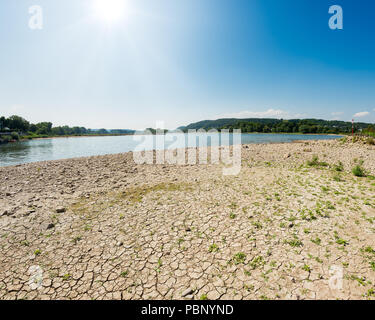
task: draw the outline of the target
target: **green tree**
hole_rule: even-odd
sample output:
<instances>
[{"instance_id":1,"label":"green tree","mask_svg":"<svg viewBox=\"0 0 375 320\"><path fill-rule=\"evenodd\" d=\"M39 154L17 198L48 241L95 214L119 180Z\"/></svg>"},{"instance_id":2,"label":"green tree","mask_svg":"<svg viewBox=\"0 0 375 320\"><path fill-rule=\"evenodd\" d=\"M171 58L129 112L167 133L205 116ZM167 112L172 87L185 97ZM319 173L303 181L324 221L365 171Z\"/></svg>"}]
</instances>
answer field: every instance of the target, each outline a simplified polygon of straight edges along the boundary
<instances>
[{"instance_id":1,"label":"green tree","mask_svg":"<svg viewBox=\"0 0 375 320\"><path fill-rule=\"evenodd\" d=\"M28 121L23 118L19 116L13 115L7 119L7 124L12 131L19 131L26 132L29 130L30 124Z\"/></svg>"},{"instance_id":2,"label":"green tree","mask_svg":"<svg viewBox=\"0 0 375 320\"><path fill-rule=\"evenodd\" d=\"M310 130L310 126L306 124L303 124L299 126L299 132L303 133L304 134L310 133L311 132Z\"/></svg>"},{"instance_id":3,"label":"green tree","mask_svg":"<svg viewBox=\"0 0 375 320\"><path fill-rule=\"evenodd\" d=\"M37 124L36 125L37 128L36 133L39 134L47 135L51 133L52 125L52 123L50 122L42 122Z\"/></svg>"},{"instance_id":4,"label":"green tree","mask_svg":"<svg viewBox=\"0 0 375 320\"><path fill-rule=\"evenodd\" d=\"M5 126L6 122L6 118L3 116L1 117L0 118L0 130L3 130L4 129L6 125Z\"/></svg>"}]
</instances>

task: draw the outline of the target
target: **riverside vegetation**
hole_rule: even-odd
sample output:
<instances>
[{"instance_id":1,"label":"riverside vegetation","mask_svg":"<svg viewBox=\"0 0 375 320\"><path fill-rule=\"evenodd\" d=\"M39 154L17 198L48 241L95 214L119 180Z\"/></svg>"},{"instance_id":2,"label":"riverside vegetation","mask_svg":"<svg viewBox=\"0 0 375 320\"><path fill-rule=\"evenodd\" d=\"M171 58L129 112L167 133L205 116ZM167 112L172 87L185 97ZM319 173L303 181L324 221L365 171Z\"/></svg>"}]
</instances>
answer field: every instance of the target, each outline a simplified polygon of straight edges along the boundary
<instances>
[{"instance_id":1,"label":"riverside vegetation","mask_svg":"<svg viewBox=\"0 0 375 320\"><path fill-rule=\"evenodd\" d=\"M352 132L352 125L350 122L338 121L331 121L312 119L305 119L301 120L297 119L289 120L267 119L220 119L211 121L203 121L191 124L185 127L178 128L183 131L203 129L206 130L215 129L219 130L227 129L231 131L235 129L240 129L244 133L298 133L307 134L311 133L316 134L348 134ZM0 117L0 143L5 143L22 139L46 138L50 137L73 136L112 135L125 135L137 133L135 130L123 129L101 129L95 130L82 127L75 127L63 126L53 127L52 122L44 122L33 124L19 116L15 115L8 118ZM355 132L371 137L375 138L375 126L364 123L356 123L354 128ZM146 128L147 131L155 134L156 130L152 128ZM6 128L7 134L3 133ZM165 134L168 130L163 131Z\"/></svg>"},{"instance_id":2,"label":"riverside vegetation","mask_svg":"<svg viewBox=\"0 0 375 320\"><path fill-rule=\"evenodd\" d=\"M375 146L358 139L345 138L340 140L242 146L242 170L238 176L222 176L222 165L135 165L132 153L36 163L0 168L0 299L375 299ZM329 286L331 267L343 269L343 288L333 288ZM29 282L33 265L42 269L41 287L33 291Z\"/></svg>"},{"instance_id":3,"label":"riverside vegetation","mask_svg":"<svg viewBox=\"0 0 375 320\"><path fill-rule=\"evenodd\" d=\"M0 117L0 143L6 143L12 141L18 141L20 138L25 139L46 138L50 137L69 136L111 135L123 135L132 134L136 131L125 129L116 129L110 130L102 129L94 130L83 127L77 127L61 126L53 127L52 122L44 122L33 124L21 117L16 115L15 115L8 118ZM5 135L6 132L10 133Z\"/></svg>"}]
</instances>

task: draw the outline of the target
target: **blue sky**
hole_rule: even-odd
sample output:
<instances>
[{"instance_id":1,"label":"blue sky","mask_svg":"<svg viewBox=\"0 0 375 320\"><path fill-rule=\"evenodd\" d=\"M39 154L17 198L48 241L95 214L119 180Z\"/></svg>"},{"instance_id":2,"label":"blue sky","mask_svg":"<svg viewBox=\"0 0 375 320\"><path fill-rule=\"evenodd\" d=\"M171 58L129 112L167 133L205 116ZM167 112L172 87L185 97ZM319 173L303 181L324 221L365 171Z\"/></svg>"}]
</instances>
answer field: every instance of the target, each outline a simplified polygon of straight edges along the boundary
<instances>
[{"instance_id":1,"label":"blue sky","mask_svg":"<svg viewBox=\"0 0 375 320\"><path fill-rule=\"evenodd\" d=\"M66 0L62 1L40 0L0 0L0 115L18 114L33 122L51 121L56 125L77 125L92 128L136 128L155 127L157 121L163 121L168 129L200 120L233 117L316 118L350 120L356 114L356 121L375 122L375 2L371 0L352 1L344 0L188 0L125 0L124 14L115 21L104 20L94 8L94 0ZM331 30L328 26L329 15L328 10L331 5L341 5L344 12L344 30ZM31 15L27 12L31 5L40 5L43 9L43 30L32 30L27 26Z\"/></svg>"}]
</instances>

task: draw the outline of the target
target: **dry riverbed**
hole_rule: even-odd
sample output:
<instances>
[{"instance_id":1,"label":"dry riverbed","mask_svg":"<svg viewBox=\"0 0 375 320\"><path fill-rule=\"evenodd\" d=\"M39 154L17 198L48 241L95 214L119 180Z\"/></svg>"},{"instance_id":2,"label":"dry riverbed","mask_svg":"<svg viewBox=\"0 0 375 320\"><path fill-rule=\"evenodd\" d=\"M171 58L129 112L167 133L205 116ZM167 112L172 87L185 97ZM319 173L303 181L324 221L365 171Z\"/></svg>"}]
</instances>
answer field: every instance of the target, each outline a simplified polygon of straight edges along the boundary
<instances>
[{"instance_id":1,"label":"dry riverbed","mask_svg":"<svg viewBox=\"0 0 375 320\"><path fill-rule=\"evenodd\" d=\"M375 175L375 147L358 143L343 143L339 141L314 141L283 144L251 145L242 147L242 170L238 176L222 176L222 165L135 165L131 153L125 154L55 161L0 168L0 299L375 299L375 180L371 177L355 177L351 169L362 161L368 175ZM342 272L342 289L339 281L332 281ZM316 154L320 158L307 165Z\"/></svg>"}]
</instances>

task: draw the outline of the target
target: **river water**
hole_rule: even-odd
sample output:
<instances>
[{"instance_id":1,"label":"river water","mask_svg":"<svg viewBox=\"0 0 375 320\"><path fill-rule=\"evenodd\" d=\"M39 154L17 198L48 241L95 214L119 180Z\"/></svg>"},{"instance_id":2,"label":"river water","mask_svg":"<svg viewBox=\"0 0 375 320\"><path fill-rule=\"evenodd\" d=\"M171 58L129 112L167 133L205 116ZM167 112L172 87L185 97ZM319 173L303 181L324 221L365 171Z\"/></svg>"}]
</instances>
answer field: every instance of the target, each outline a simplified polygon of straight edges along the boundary
<instances>
[{"instance_id":1,"label":"river water","mask_svg":"<svg viewBox=\"0 0 375 320\"><path fill-rule=\"evenodd\" d=\"M132 151L136 151L143 144L142 149L147 150L169 148L178 148L194 146L194 140L198 141L199 137L204 137L204 134L197 134L188 138L187 134L171 135L167 134L166 136L157 136L166 140L164 144L156 144L156 136L105 136L83 137L57 138L33 140L24 141L0 145L0 166L8 166L41 161L53 160L109 154L114 154ZM297 140L326 140L339 138L339 136L325 135L279 134L241 134L240 138L233 139L233 135L230 135L229 144L238 143L246 144L257 143L280 143L291 142ZM217 143L220 139L219 134L211 136L213 143ZM211 145L211 139L208 139L208 145ZM222 144L227 144L223 140Z\"/></svg>"}]
</instances>

